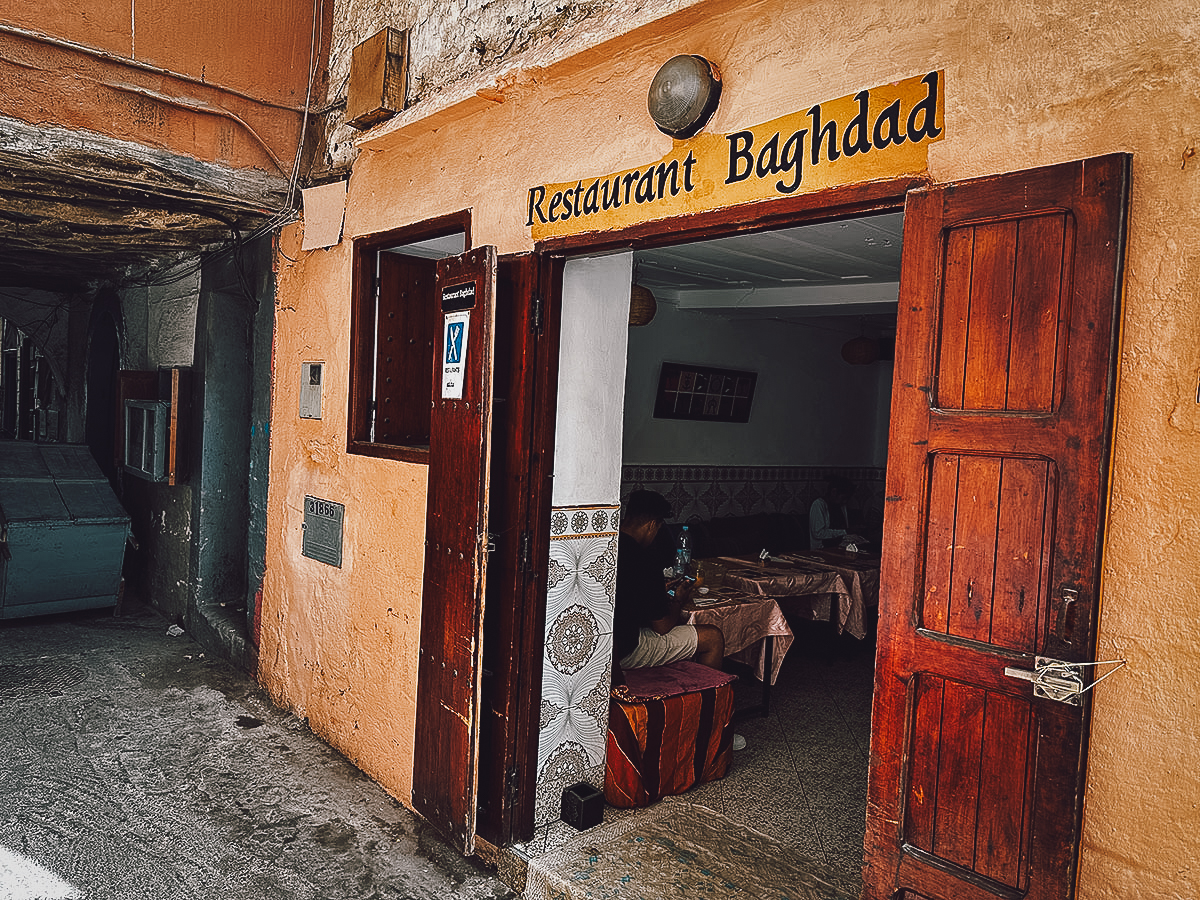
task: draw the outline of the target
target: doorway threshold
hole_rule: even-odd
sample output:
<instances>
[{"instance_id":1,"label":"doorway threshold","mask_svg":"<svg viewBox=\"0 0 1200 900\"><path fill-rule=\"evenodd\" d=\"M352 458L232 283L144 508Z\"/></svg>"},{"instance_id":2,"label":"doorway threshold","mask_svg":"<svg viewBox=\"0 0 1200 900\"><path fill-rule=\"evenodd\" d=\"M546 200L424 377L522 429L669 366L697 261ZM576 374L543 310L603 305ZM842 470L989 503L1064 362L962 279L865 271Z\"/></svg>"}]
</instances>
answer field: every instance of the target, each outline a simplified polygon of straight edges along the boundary
<instances>
[{"instance_id":1,"label":"doorway threshold","mask_svg":"<svg viewBox=\"0 0 1200 900\"><path fill-rule=\"evenodd\" d=\"M595 853L581 855L583 850L601 850L600 844L653 826L682 806L698 810L690 815L702 821L719 821L724 831L709 832L717 852L703 851L719 861L727 832L751 844L749 852L780 864L786 878L794 878L792 865L807 873L796 882L810 893L777 894L781 897L857 898L860 894L875 644L835 634L821 623L791 622L795 637L773 690L769 715L745 718L734 727L748 741L745 749L734 753L729 774L643 809L620 809L606 804L603 823L582 833L561 821L540 827L531 841L499 850L490 862L513 891L525 891L527 883L553 886L555 892L525 893L531 899L549 896L566 900L589 896L575 883L573 893L562 885L582 876ZM728 888L714 894L671 893L669 883L636 894L625 881L596 896L639 897L711 896L740 898L754 895ZM761 683L747 673L734 683L736 708L747 709L761 703ZM678 850L688 859L700 859L700 849ZM666 844L658 844L662 854L675 860ZM601 876L588 873L594 886ZM618 879L637 873L621 871Z\"/></svg>"},{"instance_id":2,"label":"doorway threshold","mask_svg":"<svg viewBox=\"0 0 1200 900\"><path fill-rule=\"evenodd\" d=\"M669 797L646 809L623 811L606 808L606 823L578 834L560 847L527 860L525 900L590 900L594 898L657 898L671 900L702 896L722 900L756 900L768 896L787 900L856 900L858 893L838 871L709 808L680 797Z\"/></svg>"}]
</instances>

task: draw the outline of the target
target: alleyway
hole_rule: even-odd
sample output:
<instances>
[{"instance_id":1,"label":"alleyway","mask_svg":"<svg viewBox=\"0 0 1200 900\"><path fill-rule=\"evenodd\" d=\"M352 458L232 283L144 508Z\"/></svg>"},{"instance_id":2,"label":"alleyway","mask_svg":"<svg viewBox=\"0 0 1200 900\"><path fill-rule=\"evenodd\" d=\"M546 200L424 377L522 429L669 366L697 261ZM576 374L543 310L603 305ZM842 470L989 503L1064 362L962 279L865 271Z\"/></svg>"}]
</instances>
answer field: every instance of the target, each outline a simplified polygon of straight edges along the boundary
<instances>
[{"instance_id":1,"label":"alleyway","mask_svg":"<svg viewBox=\"0 0 1200 900\"><path fill-rule=\"evenodd\" d=\"M447 846L436 834L310 732L305 722L272 707L247 675L207 655L185 635L170 637L166 621L145 610L117 618L108 611L0 623L0 848L0 897L4 900L179 900L204 897L237 900L508 898L515 897L500 881Z\"/></svg>"}]
</instances>

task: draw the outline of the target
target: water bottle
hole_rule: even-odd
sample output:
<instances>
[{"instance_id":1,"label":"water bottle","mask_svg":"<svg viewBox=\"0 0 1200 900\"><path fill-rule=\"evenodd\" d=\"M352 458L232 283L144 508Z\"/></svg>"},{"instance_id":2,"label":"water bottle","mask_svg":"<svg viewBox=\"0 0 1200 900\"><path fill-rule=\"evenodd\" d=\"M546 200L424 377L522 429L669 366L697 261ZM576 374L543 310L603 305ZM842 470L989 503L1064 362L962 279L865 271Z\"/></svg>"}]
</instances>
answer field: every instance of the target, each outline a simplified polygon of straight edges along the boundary
<instances>
[{"instance_id":1,"label":"water bottle","mask_svg":"<svg viewBox=\"0 0 1200 900\"><path fill-rule=\"evenodd\" d=\"M674 571L676 576L682 576L687 574L691 560L690 534L689 536L688 526L684 525L680 531L676 553L675 567Z\"/></svg>"}]
</instances>

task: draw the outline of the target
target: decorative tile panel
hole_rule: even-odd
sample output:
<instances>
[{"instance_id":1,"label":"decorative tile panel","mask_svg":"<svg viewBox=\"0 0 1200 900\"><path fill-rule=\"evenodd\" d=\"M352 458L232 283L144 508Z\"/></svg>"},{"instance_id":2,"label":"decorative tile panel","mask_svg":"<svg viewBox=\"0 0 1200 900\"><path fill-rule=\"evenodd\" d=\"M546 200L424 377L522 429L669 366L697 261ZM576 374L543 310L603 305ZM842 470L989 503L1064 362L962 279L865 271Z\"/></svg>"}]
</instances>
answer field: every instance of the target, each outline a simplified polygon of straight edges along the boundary
<instances>
[{"instance_id":1,"label":"decorative tile panel","mask_svg":"<svg viewBox=\"0 0 1200 900\"><path fill-rule=\"evenodd\" d=\"M612 637L619 507L614 505L559 508L552 511L540 727L535 824L540 832L557 826L561 812L561 798L564 788L582 781L603 789L608 703L611 679Z\"/></svg>"},{"instance_id":2,"label":"decorative tile panel","mask_svg":"<svg viewBox=\"0 0 1200 900\"><path fill-rule=\"evenodd\" d=\"M828 479L834 476L845 477L857 486L851 504L863 510L869 520L882 521L884 486L884 469L875 467L853 468L843 467L723 466L671 465L638 464L624 466L622 472L621 497L626 497L634 489L650 489L661 493L672 505L675 522L702 521L720 517L753 515L764 513L806 513L814 499L823 493Z\"/></svg>"},{"instance_id":3,"label":"decorative tile panel","mask_svg":"<svg viewBox=\"0 0 1200 900\"><path fill-rule=\"evenodd\" d=\"M548 572L547 629L569 606L578 605L591 610L599 622L601 632L611 631L616 577L616 540L618 507L608 507L553 511ZM593 524L605 525L604 530L593 530Z\"/></svg>"},{"instance_id":4,"label":"decorative tile panel","mask_svg":"<svg viewBox=\"0 0 1200 900\"><path fill-rule=\"evenodd\" d=\"M551 662L552 653L548 651L543 685L541 738L539 748L539 770L543 767L555 747L568 743L578 744L584 751L589 765L603 764L608 711L607 704L611 682L611 633L596 642L597 647L583 668L572 674L561 673Z\"/></svg>"}]
</instances>

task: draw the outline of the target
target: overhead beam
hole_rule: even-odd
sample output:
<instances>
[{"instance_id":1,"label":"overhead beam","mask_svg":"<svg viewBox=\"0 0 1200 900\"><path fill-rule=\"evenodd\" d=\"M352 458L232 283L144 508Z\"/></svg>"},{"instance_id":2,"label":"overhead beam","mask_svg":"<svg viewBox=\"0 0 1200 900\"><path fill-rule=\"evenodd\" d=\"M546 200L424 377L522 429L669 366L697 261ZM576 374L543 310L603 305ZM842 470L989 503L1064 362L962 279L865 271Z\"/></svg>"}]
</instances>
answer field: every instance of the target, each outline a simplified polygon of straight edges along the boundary
<instances>
[{"instance_id":1,"label":"overhead beam","mask_svg":"<svg viewBox=\"0 0 1200 900\"><path fill-rule=\"evenodd\" d=\"M6 251L0 258L0 283L60 289L92 280L116 277L126 267L149 264L163 255L198 251L252 231L286 206L289 186L287 178L253 169L237 169L89 132L52 126L39 128L14 119L0 118L0 238Z\"/></svg>"},{"instance_id":2,"label":"overhead beam","mask_svg":"<svg viewBox=\"0 0 1200 900\"><path fill-rule=\"evenodd\" d=\"M717 290L654 290L661 298L675 301L679 309L708 310L712 311L740 309L792 307L833 308L849 306L895 306L898 298L898 282L856 282L821 286L804 285L770 288L756 288L750 284Z\"/></svg>"}]
</instances>

